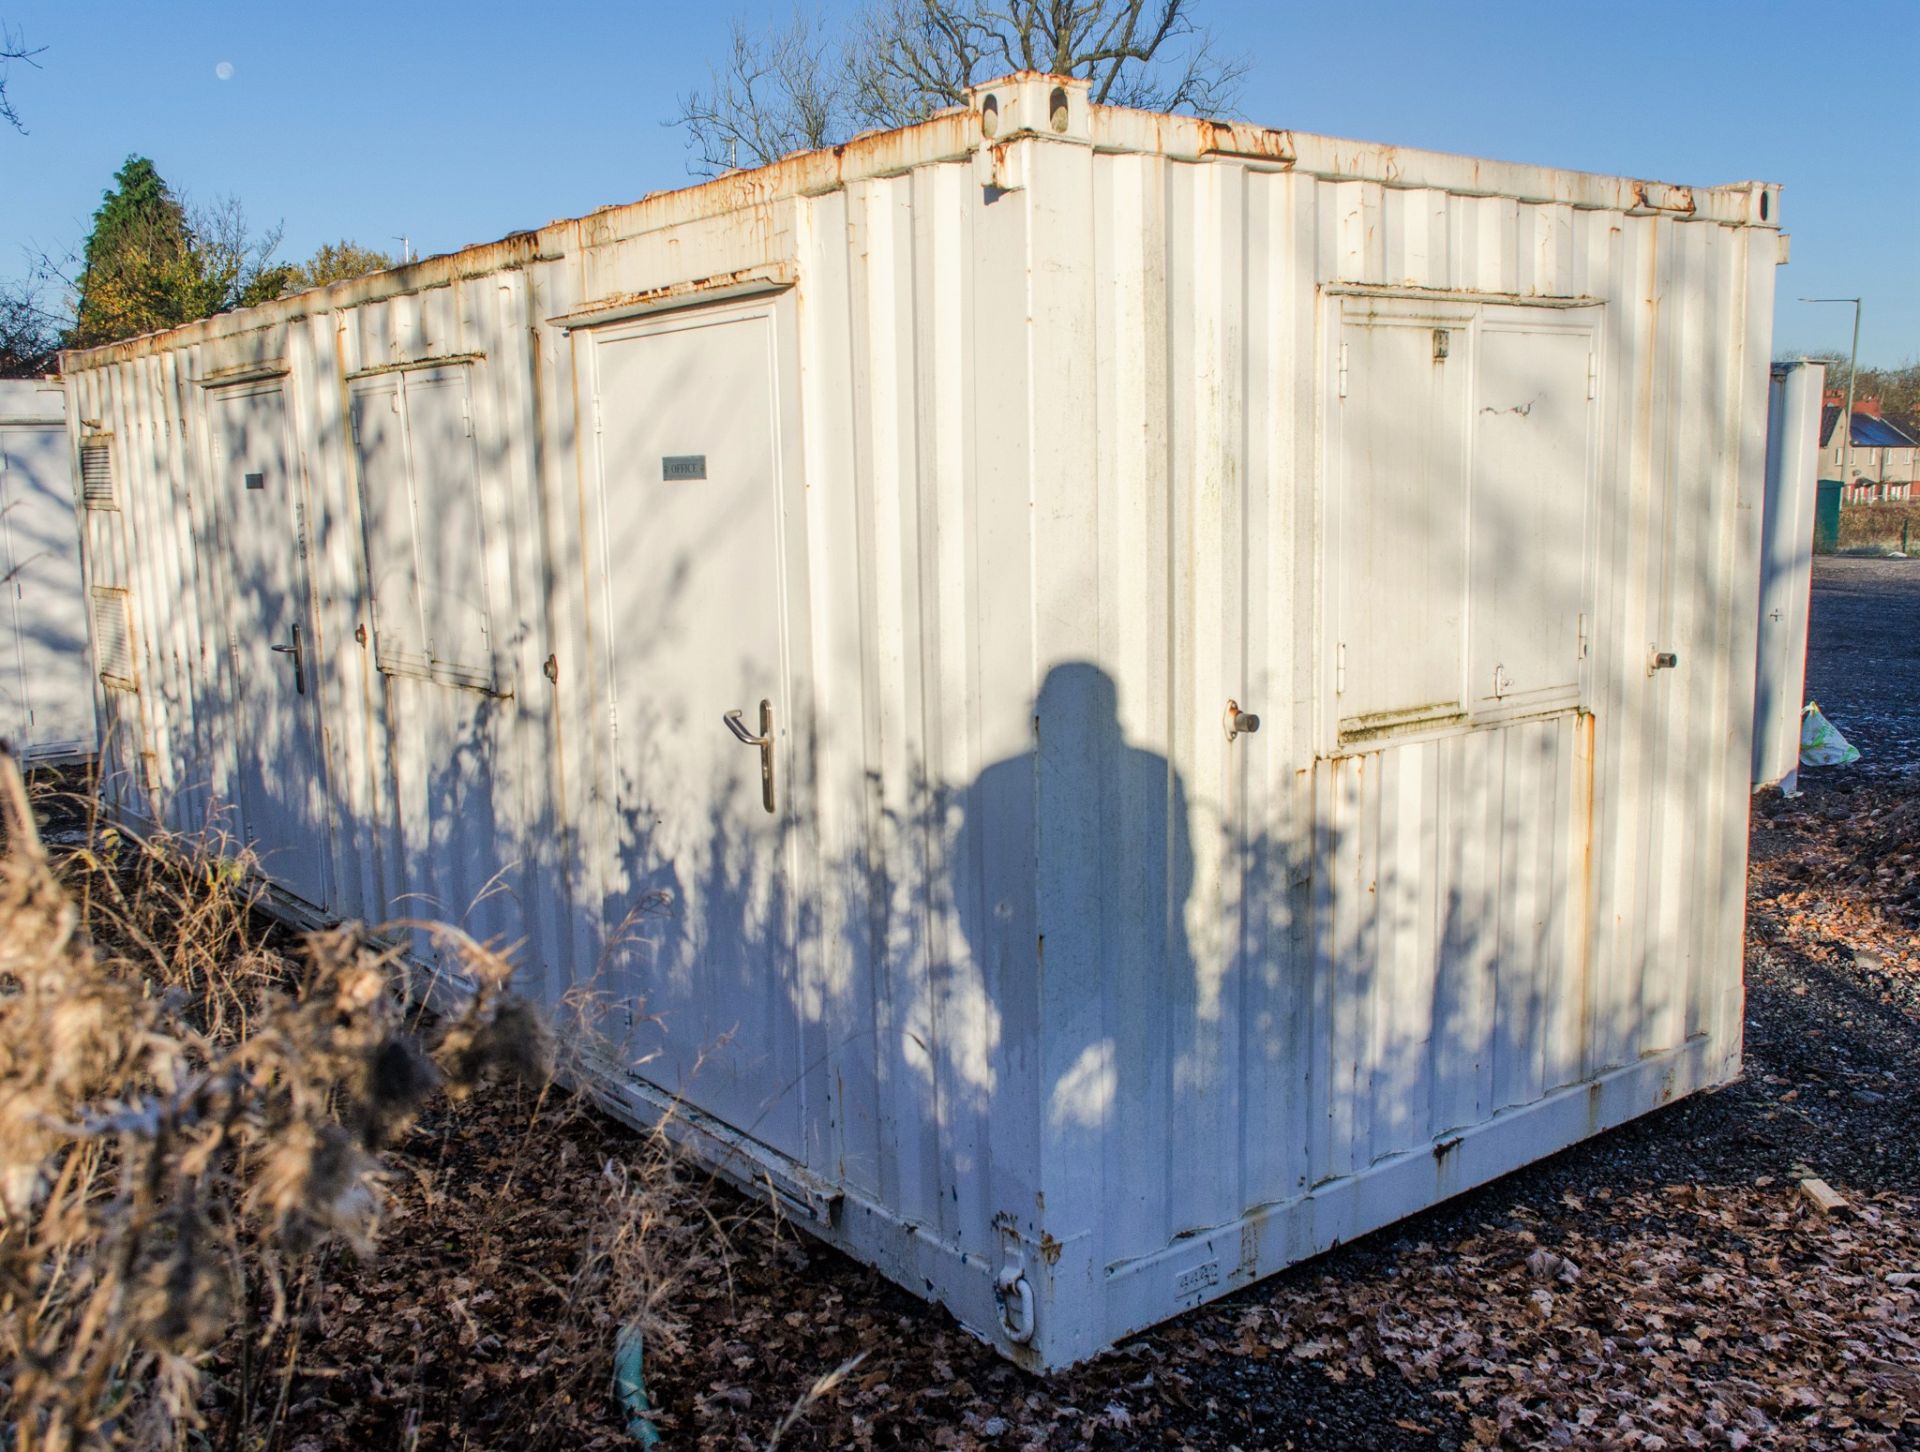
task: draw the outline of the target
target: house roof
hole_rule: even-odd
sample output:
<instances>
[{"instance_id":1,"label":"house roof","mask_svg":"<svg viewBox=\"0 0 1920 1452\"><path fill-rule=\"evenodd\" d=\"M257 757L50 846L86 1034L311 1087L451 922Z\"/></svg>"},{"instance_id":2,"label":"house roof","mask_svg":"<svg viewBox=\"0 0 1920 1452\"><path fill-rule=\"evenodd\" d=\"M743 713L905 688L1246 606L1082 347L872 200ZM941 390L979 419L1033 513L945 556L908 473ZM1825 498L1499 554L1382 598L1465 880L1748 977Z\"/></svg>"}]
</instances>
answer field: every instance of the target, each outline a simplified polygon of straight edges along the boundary
<instances>
[{"instance_id":1,"label":"house roof","mask_svg":"<svg viewBox=\"0 0 1920 1452\"><path fill-rule=\"evenodd\" d=\"M1852 414L1851 443L1853 448L1920 448L1920 442L1886 419L1857 410ZM1820 445L1826 446L1831 442L1835 424L1841 409L1839 405L1828 405L1823 408Z\"/></svg>"}]
</instances>

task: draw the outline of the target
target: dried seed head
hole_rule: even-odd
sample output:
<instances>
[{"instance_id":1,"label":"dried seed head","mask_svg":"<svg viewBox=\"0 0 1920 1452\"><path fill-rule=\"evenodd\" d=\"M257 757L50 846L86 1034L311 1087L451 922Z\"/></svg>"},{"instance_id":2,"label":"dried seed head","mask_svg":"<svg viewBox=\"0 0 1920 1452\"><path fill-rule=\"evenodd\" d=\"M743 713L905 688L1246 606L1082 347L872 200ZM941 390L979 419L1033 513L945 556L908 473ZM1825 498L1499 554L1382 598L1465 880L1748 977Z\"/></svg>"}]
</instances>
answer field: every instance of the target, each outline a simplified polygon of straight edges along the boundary
<instances>
[{"instance_id":1,"label":"dried seed head","mask_svg":"<svg viewBox=\"0 0 1920 1452\"><path fill-rule=\"evenodd\" d=\"M379 1144L411 1118L439 1082L439 1072L412 1036L397 1032L388 1035L368 1058L362 1122L365 1142L371 1147Z\"/></svg>"},{"instance_id":2,"label":"dried seed head","mask_svg":"<svg viewBox=\"0 0 1920 1452\"><path fill-rule=\"evenodd\" d=\"M370 1248L379 1210L372 1180L379 1167L338 1123L297 1120L283 1127L271 1143L250 1197L256 1210L264 1213L292 1250L302 1250L327 1233L337 1234L363 1254Z\"/></svg>"},{"instance_id":3,"label":"dried seed head","mask_svg":"<svg viewBox=\"0 0 1920 1452\"><path fill-rule=\"evenodd\" d=\"M493 1003L490 1014L480 1023L463 1022L451 1030L441 1045L451 1089L457 1094L466 1093L484 1081L505 1080L544 1086L551 1076L553 1049L552 1034L542 1014L533 1004L516 994L503 994Z\"/></svg>"}]
</instances>

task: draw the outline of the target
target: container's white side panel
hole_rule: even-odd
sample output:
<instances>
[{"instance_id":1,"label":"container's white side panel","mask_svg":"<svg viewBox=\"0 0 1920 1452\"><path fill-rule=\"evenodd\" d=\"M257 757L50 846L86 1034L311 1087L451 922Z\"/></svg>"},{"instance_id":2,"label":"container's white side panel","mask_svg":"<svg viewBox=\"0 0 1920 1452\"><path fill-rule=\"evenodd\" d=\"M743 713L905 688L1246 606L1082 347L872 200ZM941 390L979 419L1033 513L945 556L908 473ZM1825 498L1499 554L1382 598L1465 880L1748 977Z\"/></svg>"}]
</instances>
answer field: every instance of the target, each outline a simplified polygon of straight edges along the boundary
<instances>
[{"instance_id":1,"label":"container's white side panel","mask_svg":"<svg viewBox=\"0 0 1920 1452\"><path fill-rule=\"evenodd\" d=\"M974 546L977 507L969 483L974 457L970 377L978 359L969 322L977 298L970 260L977 187L968 167L947 165L914 173L914 345L919 441L915 465L918 523L917 553L923 575L915 634L923 655L924 779L914 787L929 828L924 846L931 962L926 1008L939 1169L927 1181L935 1197L930 1216L945 1242L984 1253L998 1206L991 1125L1003 1086L1001 1023L955 908L955 846L950 834L952 798L941 785L966 779L974 765L972 607L979 594L980 560Z\"/></svg>"},{"instance_id":2,"label":"container's white side panel","mask_svg":"<svg viewBox=\"0 0 1920 1452\"><path fill-rule=\"evenodd\" d=\"M1801 362L1775 367L1769 391L1761 592L1754 719L1753 783L1756 788L1776 784L1791 792L1797 778L1808 622L1812 541L1819 458L1819 430L1825 374L1824 364Z\"/></svg>"},{"instance_id":3,"label":"container's white side panel","mask_svg":"<svg viewBox=\"0 0 1920 1452\"><path fill-rule=\"evenodd\" d=\"M0 538L4 538L6 639L0 651L0 677L6 681L0 731L17 755L27 760L81 760L94 752L94 709L73 472L64 417L64 396L58 387L28 381L0 383Z\"/></svg>"},{"instance_id":4,"label":"container's white side panel","mask_svg":"<svg viewBox=\"0 0 1920 1452\"><path fill-rule=\"evenodd\" d=\"M1099 156L1094 187L1099 508L1092 517L1103 559L1100 664L1115 680L1123 721L1148 702L1139 739L1162 753L1177 831L1104 787L1109 862L1123 863L1132 843L1185 839L1192 874L1164 873L1166 891L1186 898L1182 929L1145 976L1128 956L1160 941L1137 903L1106 916L1133 945L1111 953L1101 990L1118 1072L1105 1081L1063 1072L1085 1032L1050 1023L1049 1082L1106 1088L1102 1248L1109 1337L1159 1306L1201 1299L1361 1222L1411 1189L1408 1156L1426 1156L1431 1195L1488 1173L1486 1125L1538 1108L1536 1153L1554 1143L1568 1090L1617 1067L1577 1134L1729 1072L1738 1059L1739 812L1725 794L1740 641L1727 609L1751 588L1738 566L1748 535L1758 290L1747 233L1650 217L1595 218L1559 205L1410 193L1217 167L1238 182L1184 183L1180 163ZM1314 326L1320 284L1437 287L1492 294L1504 341L1486 357L1511 372L1539 351L1570 401L1591 372L1596 497L1587 520L1478 481L1475 546L1552 554L1557 579L1586 592L1579 670L1557 606L1552 639L1517 639L1546 716L1488 696L1474 704L1518 719L1324 757L1329 725L1313 711L1339 662L1311 656L1322 589L1314 443L1255 426L1260 399L1294 398L1293 416L1311 420L1339 362ZM1226 745L1217 713L1240 690L1264 733ZM1182 1040L1201 1045L1219 1080L1182 1099ZM1125 553L1132 518L1144 519L1169 573ZM1205 522L1221 488L1247 490L1224 537ZM1173 465L1141 507L1126 504L1161 446ZM1505 342L1534 326L1510 297L1544 297L1538 345ZM1377 602L1415 638L1430 622L1392 594ZM1478 590L1483 605L1508 607L1520 572ZM1239 1238L1209 1251L1178 1248L1212 1225ZM1145 648L1135 621L1172 632L1170 656ZM1238 770L1262 801L1237 830ZM1223 975L1213 943L1239 935ZM1049 1218L1049 1235L1069 1242L1077 1223ZM1676 652L1676 669L1650 671L1655 651ZM1494 661L1478 635L1471 670ZM1221 666L1246 652L1245 681Z\"/></svg>"},{"instance_id":5,"label":"container's white side panel","mask_svg":"<svg viewBox=\"0 0 1920 1452\"><path fill-rule=\"evenodd\" d=\"M1738 1074L1743 1054L1745 983L1743 972L1754 682L1750 664L1757 656L1758 585L1763 531L1766 389L1773 344L1772 320L1779 252L1774 237L1745 230L1721 236L1720 245L1738 279L1738 295L1726 321L1726 335L1715 351L1729 380L1717 426L1726 442L1721 471L1712 486L1732 516L1723 537L1717 595L1706 601L1708 610L1719 606L1726 633L1717 659L1715 701L1719 794L1704 805L1719 829L1704 853L1713 876L1706 896L1717 931L1708 938L1696 989L1693 1031L1704 1038L1717 1062L1712 1072L1718 1081Z\"/></svg>"},{"instance_id":6,"label":"container's white side panel","mask_svg":"<svg viewBox=\"0 0 1920 1452\"><path fill-rule=\"evenodd\" d=\"M196 728L194 681L201 622L176 603L191 598L194 561L187 479L174 466L171 443L177 432L161 359L149 358L132 365L128 382L141 439L136 475L141 508L134 527L152 531L153 556L152 658L157 669L153 687L147 691L155 781L171 806L174 824L190 831L200 818L199 804L206 799L203 774L181 770L190 759Z\"/></svg>"},{"instance_id":7,"label":"container's white side panel","mask_svg":"<svg viewBox=\"0 0 1920 1452\"><path fill-rule=\"evenodd\" d=\"M508 717L509 755L514 763L511 800L512 831L519 863L520 927L527 937L521 960L528 987L548 1003L564 1001L573 982L575 896L565 834L566 744L546 663L556 650L551 600L553 551L543 469L555 446L543 433L539 401L540 341L535 331L536 286L530 272L523 270L479 280L473 287L475 326L494 365L489 374L494 387L490 437L508 485L491 569L495 578L506 580L513 609L512 632L498 642L499 669L514 688L516 708Z\"/></svg>"},{"instance_id":8,"label":"container's white side panel","mask_svg":"<svg viewBox=\"0 0 1920 1452\"><path fill-rule=\"evenodd\" d=\"M1031 497L1035 429L1027 385L1030 347L1024 198L984 192L970 165L942 165L810 200L796 224L803 283L796 298L805 409L810 636L795 669L808 677L819 902L809 946L806 1010L818 1043L831 1114L814 1167L847 1190L843 1234L902 1280L939 1296L976 1327L995 1320L989 1270L1027 1255L1037 1236L1033 1083L1040 942L1035 928L1033 611Z\"/></svg>"}]
</instances>

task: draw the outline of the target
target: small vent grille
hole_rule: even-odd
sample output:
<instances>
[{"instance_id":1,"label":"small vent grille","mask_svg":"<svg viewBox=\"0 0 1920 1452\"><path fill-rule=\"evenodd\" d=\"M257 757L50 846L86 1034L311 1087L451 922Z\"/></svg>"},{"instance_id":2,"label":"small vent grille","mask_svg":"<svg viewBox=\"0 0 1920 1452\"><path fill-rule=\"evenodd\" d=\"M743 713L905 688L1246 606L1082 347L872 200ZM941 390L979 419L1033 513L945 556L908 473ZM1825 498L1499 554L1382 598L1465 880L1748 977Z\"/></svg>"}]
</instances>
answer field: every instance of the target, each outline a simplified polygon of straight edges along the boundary
<instances>
[{"instance_id":1,"label":"small vent grille","mask_svg":"<svg viewBox=\"0 0 1920 1452\"><path fill-rule=\"evenodd\" d=\"M94 641L100 677L105 684L130 690L136 688L133 651L127 592L122 589L96 587L93 592Z\"/></svg>"},{"instance_id":2,"label":"small vent grille","mask_svg":"<svg viewBox=\"0 0 1920 1452\"><path fill-rule=\"evenodd\" d=\"M90 508L117 508L111 465L110 445L102 439L83 443L80 451L83 501Z\"/></svg>"}]
</instances>

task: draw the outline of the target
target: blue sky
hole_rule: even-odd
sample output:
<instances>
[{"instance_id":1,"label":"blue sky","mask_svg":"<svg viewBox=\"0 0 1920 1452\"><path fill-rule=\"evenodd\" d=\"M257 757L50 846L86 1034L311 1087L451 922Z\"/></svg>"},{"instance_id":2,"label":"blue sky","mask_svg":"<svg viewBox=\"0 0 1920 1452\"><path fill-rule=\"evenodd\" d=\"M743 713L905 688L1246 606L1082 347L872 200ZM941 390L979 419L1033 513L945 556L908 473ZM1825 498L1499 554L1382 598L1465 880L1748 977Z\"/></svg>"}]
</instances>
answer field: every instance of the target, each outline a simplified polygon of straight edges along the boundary
<instances>
[{"instance_id":1,"label":"blue sky","mask_svg":"<svg viewBox=\"0 0 1920 1452\"><path fill-rule=\"evenodd\" d=\"M38 69L13 65L8 88L30 134L0 134L0 278L20 273L23 247L73 247L116 168L129 153L149 154L174 186L200 200L233 193L257 226L284 224L283 256L298 259L339 236L397 251L403 233L422 254L442 251L686 181L685 148L663 121L722 48L731 15L785 20L792 0L720 0L710 4L440 3L108 3L104 0L0 0L0 18L43 51ZM1343 0L1340 4L1196 0L1219 45L1251 63L1237 110L1261 124L1703 185L1753 178L1784 183L1783 224L1793 236L1793 264L1781 272L1775 353L1847 346L1851 310L1798 304L1798 296L1864 295L1863 362L1885 366L1920 360L1920 103L1912 64L1920 49L1920 0L1848 4L1705 0L1479 3L1469 0Z\"/></svg>"}]
</instances>

